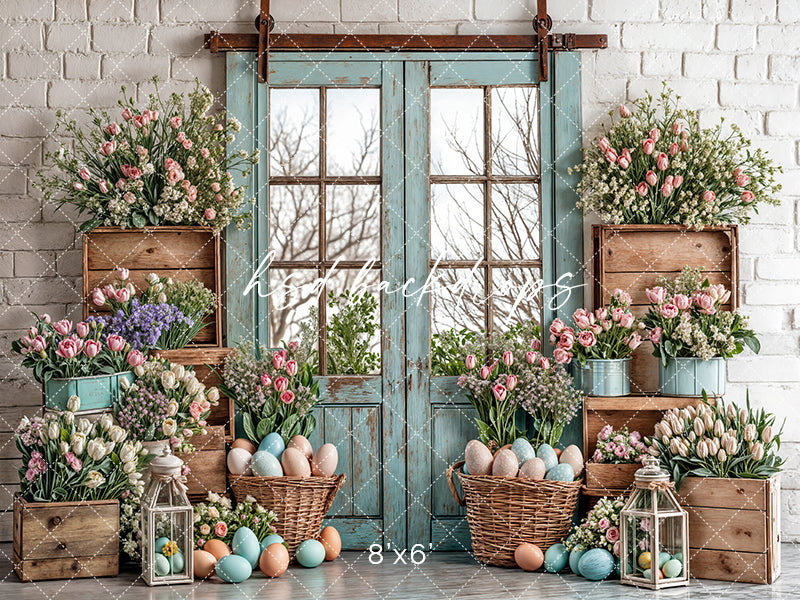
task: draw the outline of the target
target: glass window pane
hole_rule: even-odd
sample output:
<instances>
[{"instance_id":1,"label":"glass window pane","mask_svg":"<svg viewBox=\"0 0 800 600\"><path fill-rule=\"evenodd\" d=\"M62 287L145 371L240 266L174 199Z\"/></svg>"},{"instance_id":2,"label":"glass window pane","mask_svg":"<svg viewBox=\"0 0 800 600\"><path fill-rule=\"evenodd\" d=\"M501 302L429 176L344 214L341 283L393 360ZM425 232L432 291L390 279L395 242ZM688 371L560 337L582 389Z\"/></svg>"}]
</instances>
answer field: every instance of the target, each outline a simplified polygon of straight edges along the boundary
<instances>
[{"instance_id":1,"label":"glass window pane","mask_svg":"<svg viewBox=\"0 0 800 600\"><path fill-rule=\"evenodd\" d=\"M270 92L270 138L269 143L270 165L270 174L277 176L303 176L317 175L319 171L319 90L314 88L299 89L286 89L272 88Z\"/></svg>"},{"instance_id":2,"label":"glass window pane","mask_svg":"<svg viewBox=\"0 0 800 600\"><path fill-rule=\"evenodd\" d=\"M540 259L540 208L537 184L499 184L492 186L491 243L493 257L501 260Z\"/></svg>"},{"instance_id":3,"label":"glass window pane","mask_svg":"<svg viewBox=\"0 0 800 600\"><path fill-rule=\"evenodd\" d=\"M538 175L540 171L538 89L534 87L492 88L492 169L494 175Z\"/></svg>"},{"instance_id":4,"label":"glass window pane","mask_svg":"<svg viewBox=\"0 0 800 600\"><path fill-rule=\"evenodd\" d=\"M381 201L379 185L336 185L327 187L326 209L327 213L327 248L326 259L331 260L380 260L380 213Z\"/></svg>"},{"instance_id":5,"label":"glass window pane","mask_svg":"<svg viewBox=\"0 0 800 600\"><path fill-rule=\"evenodd\" d=\"M466 329L476 331L485 329L485 308L486 300L484 284L485 278L485 269L445 269L439 268L434 272L431 299L432 323L433 333L439 333L451 329Z\"/></svg>"},{"instance_id":6,"label":"glass window pane","mask_svg":"<svg viewBox=\"0 0 800 600\"><path fill-rule=\"evenodd\" d=\"M432 218L431 229L431 258L476 260L484 257L484 201L483 186L479 184L433 184L431 188Z\"/></svg>"},{"instance_id":7,"label":"glass window pane","mask_svg":"<svg viewBox=\"0 0 800 600\"><path fill-rule=\"evenodd\" d=\"M441 88L432 88L430 95L431 173L435 175L480 175L485 173L484 160L484 93L482 88L461 89Z\"/></svg>"},{"instance_id":8,"label":"glass window pane","mask_svg":"<svg viewBox=\"0 0 800 600\"><path fill-rule=\"evenodd\" d=\"M318 259L319 243L318 227L319 219L319 188L315 185L270 185L269 190L270 201L269 210L269 226L270 232L269 247L274 253L274 260L314 260Z\"/></svg>"},{"instance_id":9,"label":"glass window pane","mask_svg":"<svg viewBox=\"0 0 800 600\"><path fill-rule=\"evenodd\" d=\"M493 321L494 331L507 331L516 324L533 322L541 324L542 283L540 270L529 268L494 268L492 274Z\"/></svg>"},{"instance_id":10,"label":"glass window pane","mask_svg":"<svg viewBox=\"0 0 800 600\"><path fill-rule=\"evenodd\" d=\"M318 336L318 328L317 323L319 288L317 271L312 269L269 269L269 319L270 347L280 347L280 342L297 340L308 347L316 348Z\"/></svg>"},{"instance_id":11,"label":"glass window pane","mask_svg":"<svg viewBox=\"0 0 800 600\"><path fill-rule=\"evenodd\" d=\"M381 277L380 269L339 269L331 274L327 288L329 293L328 299L327 334L328 374L354 375L380 373L381 311L380 296L378 289Z\"/></svg>"},{"instance_id":12,"label":"glass window pane","mask_svg":"<svg viewBox=\"0 0 800 600\"><path fill-rule=\"evenodd\" d=\"M326 167L328 175L379 175L380 141L380 90L376 89L362 88L360 89L327 89L326 142Z\"/></svg>"}]
</instances>

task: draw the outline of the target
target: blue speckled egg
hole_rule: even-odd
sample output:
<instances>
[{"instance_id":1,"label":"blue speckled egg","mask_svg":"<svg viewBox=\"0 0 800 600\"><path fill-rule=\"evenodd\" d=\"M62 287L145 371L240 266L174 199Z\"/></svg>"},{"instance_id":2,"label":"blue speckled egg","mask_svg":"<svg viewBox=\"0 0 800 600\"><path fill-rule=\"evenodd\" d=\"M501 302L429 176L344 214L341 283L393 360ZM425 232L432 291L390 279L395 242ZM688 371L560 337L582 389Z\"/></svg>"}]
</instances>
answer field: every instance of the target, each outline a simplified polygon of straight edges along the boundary
<instances>
[{"instance_id":1,"label":"blue speckled egg","mask_svg":"<svg viewBox=\"0 0 800 600\"><path fill-rule=\"evenodd\" d=\"M272 544L277 543L284 543L284 539L280 535L276 534L270 534L263 539L260 543L260 546L262 551Z\"/></svg>"},{"instance_id":2,"label":"blue speckled egg","mask_svg":"<svg viewBox=\"0 0 800 600\"><path fill-rule=\"evenodd\" d=\"M241 556L232 554L221 557L217 562L215 567L215 571L218 577L224 581L230 583L241 583L250 577L252 573L252 568L248 560Z\"/></svg>"},{"instance_id":3,"label":"blue speckled egg","mask_svg":"<svg viewBox=\"0 0 800 600\"><path fill-rule=\"evenodd\" d=\"M311 539L302 542L298 547L295 556L298 563L305 567L310 568L316 567L323 562L325 555L325 549L322 543L317 540Z\"/></svg>"},{"instance_id":4,"label":"blue speckled egg","mask_svg":"<svg viewBox=\"0 0 800 600\"><path fill-rule=\"evenodd\" d=\"M154 574L159 577L163 577L168 575L170 568L170 564L168 559L164 555L160 553L156 553L154 556L153 569Z\"/></svg>"},{"instance_id":5,"label":"blue speckled egg","mask_svg":"<svg viewBox=\"0 0 800 600\"><path fill-rule=\"evenodd\" d=\"M182 574L185 564L185 560L184 556L182 552L178 550L175 554L170 557L169 559L171 566L171 574Z\"/></svg>"},{"instance_id":6,"label":"blue speckled egg","mask_svg":"<svg viewBox=\"0 0 800 600\"><path fill-rule=\"evenodd\" d=\"M154 548L156 553L162 553L164 547L170 540L168 537L162 536L155 541Z\"/></svg>"},{"instance_id":7,"label":"blue speckled egg","mask_svg":"<svg viewBox=\"0 0 800 600\"><path fill-rule=\"evenodd\" d=\"M545 553L544 567L546 572L557 573L563 570L567 565L569 558L569 552L563 544L558 543L549 547Z\"/></svg>"},{"instance_id":8,"label":"blue speckled egg","mask_svg":"<svg viewBox=\"0 0 800 600\"><path fill-rule=\"evenodd\" d=\"M571 571L579 576L581 574L579 568L579 562L581 558L587 551L587 550L575 548L570 552L568 562Z\"/></svg>"},{"instance_id":9,"label":"blue speckled egg","mask_svg":"<svg viewBox=\"0 0 800 600\"><path fill-rule=\"evenodd\" d=\"M519 465L523 464L536 456L536 454L530 442L525 438L518 438L512 443L511 449L517 457Z\"/></svg>"},{"instance_id":10,"label":"blue speckled egg","mask_svg":"<svg viewBox=\"0 0 800 600\"><path fill-rule=\"evenodd\" d=\"M553 448L548 444L542 444L539 448L536 454L538 458L542 459L545 464L546 471L549 471L558 465L558 458Z\"/></svg>"},{"instance_id":11,"label":"blue speckled egg","mask_svg":"<svg viewBox=\"0 0 800 600\"><path fill-rule=\"evenodd\" d=\"M232 540L231 547L233 553L247 559L250 564L251 568L255 568L259 560L261 552L261 548L258 539L251 529L247 527L241 527L236 530Z\"/></svg>"},{"instance_id":12,"label":"blue speckled egg","mask_svg":"<svg viewBox=\"0 0 800 600\"><path fill-rule=\"evenodd\" d=\"M561 463L548 470L545 479L555 481L569 482L574 480L575 476L573 468L569 463Z\"/></svg>"},{"instance_id":13,"label":"blue speckled egg","mask_svg":"<svg viewBox=\"0 0 800 600\"><path fill-rule=\"evenodd\" d=\"M587 552L579 559L578 568L582 576L591 581L599 581L608 577L614 569L614 557L609 551L603 548L593 548Z\"/></svg>"},{"instance_id":14,"label":"blue speckled egg","mask_svg":"<svg viewBox=\"0 0 800 600\"><path fill-rule=\"evenodd\" d=\"M260 476L279 477L284 475L283 470L280 462L276 456L270 452L265 450L259 450L254 454L250 463L250 467L254 475Z\"/></svg>"},{"instance_id":15,"label":"blue speckled egg","mask_svg":"<svg viewBox=\"0 0 800 600\"><path fill-rule=\"evenodd\" d=\"M274 432L267 435L261 442L258 448L258 451L266 451L274 455L279 461L285 448L285 443L280 434Z\"/></svg>"}]
</instances>

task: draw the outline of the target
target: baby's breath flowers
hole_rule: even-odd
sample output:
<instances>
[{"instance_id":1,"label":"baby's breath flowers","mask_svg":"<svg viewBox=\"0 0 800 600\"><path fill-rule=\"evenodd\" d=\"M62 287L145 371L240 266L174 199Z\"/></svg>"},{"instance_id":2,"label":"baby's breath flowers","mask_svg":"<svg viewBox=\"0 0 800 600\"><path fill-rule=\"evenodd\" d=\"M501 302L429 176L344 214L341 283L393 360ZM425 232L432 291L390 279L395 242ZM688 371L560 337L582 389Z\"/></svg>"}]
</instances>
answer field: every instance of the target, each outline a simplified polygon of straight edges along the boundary
<instances>
[{"instance_id":1,"label":"baby's breath flowers","mask_svg":"<svg viewBox=\"0 0 800 600\"><path fill-rule=\"evenodd\" d=\"M701 129L697 113L678 107L679 97L666 87L656 100L649 93L633 103L634 111L623 105L619 110L620 118L584 151L583 163L574 169L583 175L577 190L583 195L578 205L587 212L596 211L605 222L615 224L682 224L699 228L704 226L748 222L760 203L779 205L775 195L782 187L775 180L775 174L783 170L774 164L761 149L751 150L751 143L736 125L731 125L729 134L722 129L722 122L713 127Z\"/></svg>"}]
</instances>

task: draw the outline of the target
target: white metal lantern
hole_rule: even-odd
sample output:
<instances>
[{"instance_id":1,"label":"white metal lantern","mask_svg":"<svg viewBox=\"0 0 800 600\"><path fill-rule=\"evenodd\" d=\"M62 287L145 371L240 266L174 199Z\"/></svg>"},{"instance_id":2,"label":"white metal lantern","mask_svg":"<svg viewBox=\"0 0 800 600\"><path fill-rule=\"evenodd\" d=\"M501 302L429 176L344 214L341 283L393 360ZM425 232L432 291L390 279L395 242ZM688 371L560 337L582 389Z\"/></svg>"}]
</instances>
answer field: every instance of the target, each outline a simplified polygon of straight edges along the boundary
<instances>
[{"instance_id":1,"label":"white metal lantern","mask_svg":"<svg viewBox=\"0 0 800 600\"><path fill-rule=\"evenodd\" d=\"M193 509L186 495L185 477L182 473L183 462L167 448L150 463L150 480L143 495L141 509L142 529L142 571L144 581L151 586L169 584L193 583Z\"/></svg>"},{"instance_id":2,"label":"white metal lantern","mask_svg":"<svg viewBox=\"0 0 800 600\"><path fill-rule=\"evenodd\" d=\"M659 467L658 460L647 455L643 460L644 466L636 472L634 487L620 514L621 540L620 565L621 583L655 589L688 585L689 579L688 558L688 514L680 505L667 472Z\"/></svg>"}]
</instances>

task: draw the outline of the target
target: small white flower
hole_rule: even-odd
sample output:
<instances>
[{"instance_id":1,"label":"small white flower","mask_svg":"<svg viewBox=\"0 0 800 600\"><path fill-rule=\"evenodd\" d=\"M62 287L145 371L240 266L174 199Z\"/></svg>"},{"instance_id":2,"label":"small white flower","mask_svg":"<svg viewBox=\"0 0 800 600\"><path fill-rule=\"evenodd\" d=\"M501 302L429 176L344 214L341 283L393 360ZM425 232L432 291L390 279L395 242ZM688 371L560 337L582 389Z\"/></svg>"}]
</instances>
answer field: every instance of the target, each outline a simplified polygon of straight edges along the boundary
<instances>
[{"instance_id":1,"label":"small white flower","mask_svg":"<svg viewBox=\"0 0 800 600\"><path fill-rule=\"evenodd\" d=\"M182 380L184 376L186 371L183 365L179 364L173 364L170 369L174 375L177 380Z\"/></svg>"},{"instance_id":2,"label":"small white flower","mask_svg":"<svg viewBox=\"0 0 800 600\"><path fill-rule=\"evenodd\" d=\"M69 443L65 441L61 441L59 444L59 448L62 455L64 455L68 452L70 451L70 445Z\"/></svg>"},{"instance_id":3,"label":"small white flower","mask_svg":"<svg viewBox=\"0 0 800 600\"><path fill-rule=\"evenodd\" d=\"M47 433L48 437L52 440L57 440L60 436L61 429L57 421L52 421L48 424Z\"/></svg>"},{"instance_id":4,"label":"small white flower","mask_svg":"<svg viewBox=\"0 0 800 600\"><path fill-rule=\"evenodd\" d=\"M96 461L101 461L104 457L106 453L105 450L105 446L103 442L100 438L94 438L88 442L87 447L87 452L90 458Z\"/></svg>"},{"instance_id":5,"label":"small white flower","mask_svg":"<svg viewBox=\"0 0 800 600\"><path fill-rule=\"evenodd\" d=\"M75 455L79 457L82 455L85 447L86 439L86 434L79 432L75 432L72 437L72 450Z\"/></svg>"},{"instance_id":6,"label":"small white flower","mask_svg":"<svg viewBox=\"0 0 800 600\"><path fill-rule=\"evenodd\" d=\"M133 461L128 461L130 462L124 462L123 465L123 472L127 475L129 475L135 471L137 467L137 463Z\"/></svg>"},{"instance_id":7,"label":"small white flower","mask_svg":"<svg viewBox=\"0 0 800 600\"><path fill-rule=\"evenodd\" d=\"M170 371L165 371L161 373L161 381L162 385L165 389L170 390L177 388L178 385L176 381L175 375Z\"/></svg>"}]
</instances>

